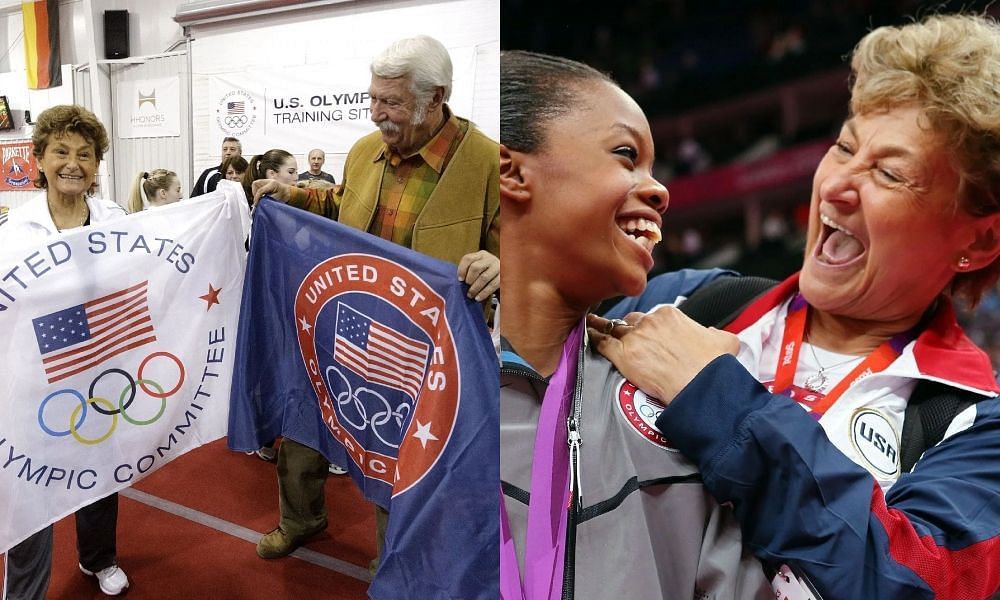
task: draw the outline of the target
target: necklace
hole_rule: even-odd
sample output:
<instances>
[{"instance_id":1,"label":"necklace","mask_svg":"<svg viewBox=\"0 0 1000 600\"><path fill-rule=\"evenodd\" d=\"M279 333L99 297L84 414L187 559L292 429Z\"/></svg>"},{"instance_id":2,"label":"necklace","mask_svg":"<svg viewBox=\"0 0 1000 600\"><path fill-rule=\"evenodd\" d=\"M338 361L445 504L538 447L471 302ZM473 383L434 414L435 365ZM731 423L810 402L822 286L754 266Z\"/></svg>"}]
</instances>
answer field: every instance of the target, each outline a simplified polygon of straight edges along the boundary
<instances>
[{"instance_id":1,"label":"necklace","mask_svg":"<svg viewBox=\"0 0 1000 600\"><path fill-rule=\"evenodd\" d=\"M53 222L56 226L57 231L61 232L67 229L72 229L84 225L89 217L89 208L85 200L83 204L82 218L74 224L67 226L60 227L59 225L55 223L55 217L52 212L51 206L49 206L50 217L53 219Z\"/></svg>"},{"instance_id":2,"label":"necklace","mask_svg":"<svg viewBox=\"0 0 1000 600\"><path fill-rule=\"evenodd\" d=\"M807 377L803 385L809 390L816 393L824 393L827 387L829 380L827 373L828 370L833 370L863 358L860 356L854 356L848 359L829 366L824 366L819 360L813 345L809 344L810 353L819 369L817 372Z\"/></svg>"},{"instance_id":3,"label":"necklace","mask_svg":"<svg viewBox=\"0 0 1000 600\"><path fill-rule=\"evenodd\" d=\"M864 378L887 369L899 356L903 348L917 337L919 330L915 329L897 334L883 343L865 357L855 357L859 362L845 375L841 376L828 392L822 392L822 398L818 398L808 409L818 420L854 384ZM778 393L792 395L794 377L800 362L800 349L806 339L806 328L810 307L801 294L796 293L791 300L785 319L785 329L782 335L781 350L775 370L774 390ZM843 364L820 368L822 375L826 377L826 371L836 368L840 371L844 370ZM818 388L826 382L814 380L809 382ZM835 357L830 360L837 360L841 357Z\"/></svg>"}]
</instances>

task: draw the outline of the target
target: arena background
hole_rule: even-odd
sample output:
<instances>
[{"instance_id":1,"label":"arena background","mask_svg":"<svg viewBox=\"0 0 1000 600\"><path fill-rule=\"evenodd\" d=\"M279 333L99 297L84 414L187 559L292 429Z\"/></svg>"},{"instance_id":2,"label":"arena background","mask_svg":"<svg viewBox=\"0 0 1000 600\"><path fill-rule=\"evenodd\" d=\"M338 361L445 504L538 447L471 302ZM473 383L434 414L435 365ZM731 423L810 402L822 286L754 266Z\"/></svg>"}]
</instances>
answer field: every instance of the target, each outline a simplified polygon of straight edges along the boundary
<instances>
[{"instance_id":1,"label":"arena background","mask_svg":"<svg viewBox=\"0 0 1000 600\"><path fill-rule=\"evenodd\" d=\"M658 245L653 274L684 267L727 267L748 274L784 278L801 265L812 173L844 120L849 95L847 62L853 45L872 27L903 23L928 13L978 12L1000 17L1000 7L986 2L958 2L786 0L759 1L701 0L641 0L612 4L595 0L539 3L528 0L503 0L501 10L501 48L533 50L578 59L612 75L639 102L649 117L657 152L656 175L671 191L671 204L664 221L664 241ZM1000 365L1000 297L994 288L975 311L961 310L973 340L990 352L995 366Z\"/></svg>"}]
</instances>

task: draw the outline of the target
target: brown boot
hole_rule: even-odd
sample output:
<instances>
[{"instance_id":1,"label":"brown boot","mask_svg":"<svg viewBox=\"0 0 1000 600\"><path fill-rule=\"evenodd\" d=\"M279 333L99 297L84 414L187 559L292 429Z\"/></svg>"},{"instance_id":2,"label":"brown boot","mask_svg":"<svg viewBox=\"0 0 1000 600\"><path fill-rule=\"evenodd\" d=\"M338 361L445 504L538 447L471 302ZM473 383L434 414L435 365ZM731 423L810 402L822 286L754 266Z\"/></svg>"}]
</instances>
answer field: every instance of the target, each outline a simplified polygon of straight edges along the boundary
<instances>
[{"instance_id":1,"label":"brown boot","mask_svg":"<svg viewBox=\"0 0 1000 600\"><path fill-rule=\"evenodd\" d=\"M268 559L280 558L288 555L311 538L325 530L327 524L323 524L322 526L298 536L292 536L286 533L279 527L266 534L261 538L256 547L256 552L261 558Z\"/></svg>"}]
</instances>

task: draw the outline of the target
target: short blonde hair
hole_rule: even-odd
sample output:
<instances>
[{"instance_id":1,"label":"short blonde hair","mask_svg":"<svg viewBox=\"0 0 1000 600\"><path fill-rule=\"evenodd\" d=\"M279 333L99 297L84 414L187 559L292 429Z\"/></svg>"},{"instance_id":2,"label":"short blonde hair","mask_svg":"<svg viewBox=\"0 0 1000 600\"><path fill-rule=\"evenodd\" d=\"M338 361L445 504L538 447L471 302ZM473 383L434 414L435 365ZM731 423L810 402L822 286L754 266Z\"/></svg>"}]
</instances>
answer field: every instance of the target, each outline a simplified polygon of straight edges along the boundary
<instances>
[{"instance_id":1,"label":"short blonde hair","mask_svg":"<svg viewBox=\"0 0 1000 600\"><path fill-rule=\"evenodd\" d=\"M901 26L877 28L865 36L854 49L851 62L852 79L851 113L857 115L913 104L920 107L936 131L943 135L954 156L954 163L961 181L955 208L976 217L1000 213L1000 24L987 16L965 15L932 15L920 21ZM999 258L988 266L972 272L955 274L951 290L976 304L985 291L1000 278Z\"/></svg>"}]
</instances>

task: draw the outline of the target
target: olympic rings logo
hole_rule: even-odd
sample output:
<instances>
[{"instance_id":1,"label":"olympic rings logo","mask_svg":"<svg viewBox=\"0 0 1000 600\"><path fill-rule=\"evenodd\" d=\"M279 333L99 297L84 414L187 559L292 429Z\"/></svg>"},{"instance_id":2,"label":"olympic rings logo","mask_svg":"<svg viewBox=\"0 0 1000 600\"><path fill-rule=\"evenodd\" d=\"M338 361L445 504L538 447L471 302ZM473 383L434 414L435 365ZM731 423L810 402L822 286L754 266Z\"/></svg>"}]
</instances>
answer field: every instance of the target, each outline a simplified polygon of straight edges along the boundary
<instances>
[{"instance_id":1,"label":"olympic rings logo","mask_svg":"<svg viewBox=\"0 0 1000 600\"><path fill-rule=\"evenodd\" d=\"M225 117L224 121L228 127L233 128L240 128L247 124L249 118L245 115L230 115Z\"/></svg>"},{"instance_id":2,"label":"olympic rings logo","mask_svg":"<svg viewBox=\"0 0 1000 600\"><path fill-rule=\"evenodd\" d=\"M350 382L340 369L332 365L326 368L326 377L328 388L333 391L340 389L335 398L338 414L342 420L359 432L369 429L385 446L398 450L403 432L403 425L413 409L413 405L405 400L393 408L387 399L376 391L367 387L353 388ZM337 374L344 386L335 386L331 373ZM374 405L371 416L368 415L370 405ZM363 401L362 396L372 399L367 403Z\"/></svg>"},{"instance_id":3,"label":"olympic rings logo","mask_svg":"<svg viewBox=\"0 0 1000 600\"><path fill-rule=\"evenodd\" d=\"M53 437L71 436L82 445L97 445L108 439L117 428L119 415L127 422L137 426L149 425L159 420L165 412L168 399L180 389L186 378L184 366L178 357L168 352L152 352L141 361L135 378L125 370L118 368L109 368L98 375L90 384L87 399L79 391L69 388L61 389L48 394L41 403L38 410L38 424L43 431ZM178 377L176 383L168 391L158 382L144 377L144 373L152 360L161 357L171 360L178 368ZM77 404L69 414L67 429L54 429L47 424L44 416L46 406L57 398L67 396L76 400ZM161 400L159 410L151 418L143 419L128 415L127 411L132 405L136 398L139 389L150 397ZM80 433L80 429L86 421L91 410L111 418L110 425L103 435L91 438L85 437ZM95 395L98 383L104 378L112 375L119 376L126 381L117 399L117 405L109 399Z\"/></svg>"}]
</instances>

